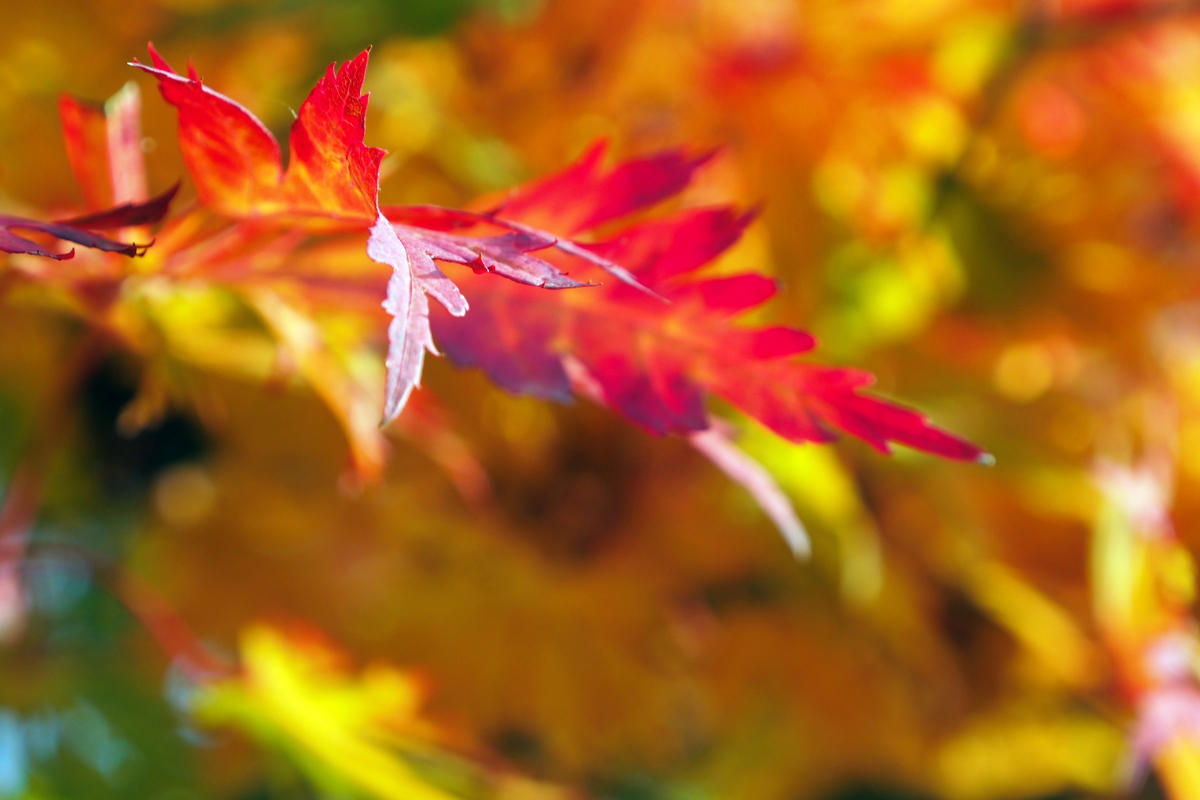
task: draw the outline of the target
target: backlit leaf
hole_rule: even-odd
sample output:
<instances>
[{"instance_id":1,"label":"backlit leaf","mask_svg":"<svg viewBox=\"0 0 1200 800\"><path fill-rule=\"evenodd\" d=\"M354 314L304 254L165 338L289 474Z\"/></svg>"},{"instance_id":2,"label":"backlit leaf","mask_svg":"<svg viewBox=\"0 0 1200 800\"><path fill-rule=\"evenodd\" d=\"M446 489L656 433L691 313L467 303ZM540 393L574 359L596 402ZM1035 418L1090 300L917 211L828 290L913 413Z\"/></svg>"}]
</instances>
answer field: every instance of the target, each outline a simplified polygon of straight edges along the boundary
<instances>
[{"instance_id":1,"label":"backlit leaf","mask_svg":"<svg viewBox=\"0 0 1200 800\"><path fill-rule=\"evenodd\" d=\"M573 392L563 359L573 357L596 383L603 401L651 432L688 434L709 429L705 400L708 395L720 397L791 441L832 441L837 430L858 437L885 454L893 442L951 458L973 460L987 458L980 448L933 426L917 412L862 393L874 380L867 372L802 363L792 358L810 350L815 342L806 332L784 327L749 328L735 323L735 316L760 305L776 293L773 280L756 273L709 279L695 273L735 242L753 216L727 208L684 210L666 218L627 227L609 238L576 247L627 268L644 284L670 301L669 305L619 284L562 293L542 293L511 283L476 278L463 285L473 313L460 320L434 315L435 340L459 364L481 367L498 385L513 391L566 401ZM560 225L574 232L642 210L681 190L704 159L692 159L673 151L624 163L605 173L597 167L600 149L594 147L580 161L556 175L517 191L494 215L498 221ZM577 257L583 270L592 265Z\"/></svg>"}]
</instances>

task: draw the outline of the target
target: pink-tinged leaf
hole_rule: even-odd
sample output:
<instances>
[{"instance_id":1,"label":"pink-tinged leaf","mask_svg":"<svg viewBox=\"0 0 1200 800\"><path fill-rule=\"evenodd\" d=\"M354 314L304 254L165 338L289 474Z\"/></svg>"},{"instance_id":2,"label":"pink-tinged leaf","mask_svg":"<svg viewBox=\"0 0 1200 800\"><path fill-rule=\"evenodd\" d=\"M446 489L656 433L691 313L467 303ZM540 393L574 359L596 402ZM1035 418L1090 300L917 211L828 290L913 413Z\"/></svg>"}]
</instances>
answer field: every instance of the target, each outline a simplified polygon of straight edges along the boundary
<instances>
[{"instance_id":1,"label":"pink-tinged leaf","mask_svg":"<svg viewBox=\"0 0 1200 800\"><path fill-rule=\"evenodd\" d=\"M107 151L110 168L113 204L133 204L145 202L149 196L142 145L141 120L142 105L140 91L136 83L129 82L105 104Z\"/></svg>"},{"instance_id":2,"label":"pink-tinged leaf","mask_svg":"<svg viewBox=\"0 0 1200 800\"><path fill-rule=\"evenodd\" d=\"M494 273L514 281L532 286L555 289L579 287L585 285L571 279L549 263L527 254L554 246L554 241L521 232L511 232L495 236L469 237L397 224L396 231L405 247L414 257L464 265L478 272Z\"/></svg>"},{"instance_id":3,"label":"pink-tinged leaf","mask_svg":"<svg viewBox=\"0 0 1200 800\"><path fill-rule=\"evenodd\" d=\"M360 94L368 58L367 50L338 69L332 64L301 107L290 134L290 162L284 172L278 144L264 125L243 106L205 86L192 70L187 78L178 75L150 46L154 66L132 64L157 77L163 97L179 110L179 138L185 162L203 202L233 217L325 218L366 226L375 222L380 163L385 151L364 145L366 96Z\"/></svg>"},{"instance_id":4,"label":"pink-tinged leaf","mask_svg":"<svg viewBox=\"0 0 1200 800\"><path fill-rule=\"evenodd\" d=\"M510 304L484 297L482 305L472 304L470 316L472 324L455 325L442 314L435 313L430 320L438 342L458 366L481 368L495 384L510 392L530 395L565 403L572 398L572 386L564 367L564 356L548 346L556 331L559 319L552 313L532 315L515 312Z\"/></svg>"},{"instance_id":5,"label":"pink-tinged leaf","mask_svg":"<svg viewBox=\"0 0 1200 800\"><path fill-rule=\"evenodd\" d=\"M513 192L500 207L486 214L423 206L384 208L390 220L415 230L421 229L444 251L458 254L454 257L432 256L476 267L477 271L493 272L520 282L551 288L572 288L583 284L566 278L554 264L527 254L552 247L579 262L595 267L651 296L658 297L635 273L651 261L662 266L649 277L661 279L696 268L736 241L754 214L741 214L722 208L691 212L634 229L634 235L599 243L578 241L544 230L539 223L574 234L645 209L679 192L712 154L692 156L676 150L626 162L606 171L601 168L605 146L601 143L594 146L575 164L555 176ZM475 227L508 229L511 233L502 236L468 237L466 231ZM480 258L471 258L472 249Z\"/></svg>"},{"instance_id":6,"label":"pink-tinged leaf","mask_svg":"<svg viewBox=\"0 0 1200 800\"><path fill-rule=\"evenodd\" d=\"M586 245L562 238L515 221L489 215L430 206L385 207L382 212L395 223L403 241L416 243L433 258L469 266L476 272L494 273L520 283L552 289L573 288L588 285L571 279L556 266L543 259L528 254L553 248L585 264L599 267L624 283L657 298L625 267L609 260ZM466 230L483 228L472 235L466 235ZM498 236L495 229L502 231Z\"/></svg>"},{"instance_id":7,"label":"pink-tinged leaf","mask_svg":"<svg viewBox=\"0 0 1200 800\"><path fill-rule=\"evenodd\" d=\"M419 385L425 350L434 350L428 326L428 304L424 294L415 283L405 249L386 220L381 218L371 230L367 253L371 259L393 266L393 272L387 286L387 294L383 306L392 318L388 331L389 345L386 361L387 372L383 424L391 421L400 413L413 389Z\"/></svg>"},{"instance_id":8,"label":"pink-tinged leaf","mask_svg":"<svg viewBox=\"0 0 1200 800\"><path fill-rule=\"evenodd\" d=\"M511 220L504 220L503 224L533 239L550 242L553 247L571 257L600 268L623 283L657 299L663 299L654 292L643 285L627 268L596 253L584 245L569 239L557 238L552 234L538 229L526 226Z\"/></svg>"},{"instance_id":9,"label":"pink-tinged leaf","mask_svg":"<svg viewBox=\"0 0 1200 800\"><path fill-rule=\"evenodd\" d=\"M46 250L38 243L13 233L13 229L37 231L53 236L59 239L102 251L120 253L130 256L142 256L150 245L120 242L98 234L92 231L156 223L164 216L178 187L174 187L161 195L145 203L125 205L82 217L56 222L44 222L0 214L0 251L41 256L59 260L71 259L74 255L74 250L64 253L54 253Z\"/></svg>"},{"instance_id":10,"label":"pink-tinged leaf","mask_svg":"<svg viewBox=\"0 0 1200 800\"><path fill-rule=\"evenodd\" d=\"M393 270L383 307L393 317L389 327L389 347L386 361L387 373L383 424L390 422L400 413L413 390L419 386L425 351L438 355L430 330L427 292L433 294L452 316L463 316L467 310L467 301L428 257L411 258L389 221L380 214L369 235L367 253L372 260L392 266Z\"/></svg>"},{"instance_id":11,"label":"pink-tinged leaf","mask_svg":"<svg viewBox=\"0 0 1200 800\"><path fill-rule=\"evenodd\" d=\"M382 212L397 225L406 247L416 241L432 258L471 266L478 272L492 272L522 283L549 288L574 288L585 284L566 277L554 262L528 254L553 248L581 265L602 269L621 282L657 298L647 286L690 271L712 259L738 239L754 215L723 208L694 210L634 227L606 242L583 242L543 230L538 223L577 233L644 209L679 192L711 154L692 156L676 150L624 163L606 171L601 167L605 146L599 143L568 169L532 186L514 191L499 208L484 214L429 206L385 207Z\"/></svg>"},{"instance_id":12,"label":"pink-tinged leaf","mask_svg":"<svg viewBox=\"0 0 1200 800\"><path fill-rule=\"evenodd\" d=\"M1132 739L1133 766L1135 775L1144 775L1157 756L1172 745L1184 741L1191 743L1200 739L1200 693L1193 684L1178 682L1150 691L1139 703L1138 715Z\"/></svg>"},{"instance_id":13,"label":"pink-tinged leaf","mask_svg":"<svg viewBox=\"0 0 1200 800\"><path fill-rule=\"evenodd\" d=\"M764 467L735 445L716 425L706 430L690 434L688 438L689 442L732 480L746 489L776 526L797 559L807 559L811 554L811 544L805 528L796 513L791 501Z\"/></svg>"},{"instance_id":14,"label":"pink-tinged leaf","mask_svg":"<svg viewBox=\"0 0 1200 800\"><path fill-rule=\"evenodd\" d=\"M793 442L830 442L839 430L857 437L885 453L893 442L955 459L986 460L977 446L934 427L920 413L862 393L874 380L865 372L805 364L793 359L816 345L810 334L786 327L749 328L735 324L734 316L761 305L778 290L774 280L758 274L698 280L696 273L736 240L752 217L729 209L700 209L626 227L599 244L560 239L554 247L578 259L583 270L602 265L578 255L579 250L601 259L625 259L615 268L627 268L670 301L667 305L618 284L565 293L537 293L515 284L472 278L462 284L473 313L460 321L436 313L431 323L439 345L459 364L478 366L504 388L560 400L572 394L571 364L587 374L598 399L653 433L694 434L710 427L704 399L710 395L720 397ZM549 239L535 224L573 232L646 208L683 188L705 157L691 158L674 151L621 164L606 173L600 166L602 148L593 148L577 164L528 188L515 190L508 201L486 219ZM422 214L442 226L463 230L468 214ZM633 186L638 176L645 177L644 187Z\"/></svg>"}]
</instances>

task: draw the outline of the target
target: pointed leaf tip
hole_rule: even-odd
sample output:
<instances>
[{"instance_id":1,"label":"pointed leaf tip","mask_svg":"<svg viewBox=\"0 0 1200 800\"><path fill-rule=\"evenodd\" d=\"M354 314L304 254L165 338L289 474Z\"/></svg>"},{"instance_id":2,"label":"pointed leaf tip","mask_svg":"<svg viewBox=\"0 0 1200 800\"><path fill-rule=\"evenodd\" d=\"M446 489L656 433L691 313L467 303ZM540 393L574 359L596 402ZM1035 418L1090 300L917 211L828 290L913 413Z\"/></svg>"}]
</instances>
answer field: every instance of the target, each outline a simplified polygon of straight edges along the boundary
<instances>
[{"instance_id":1,"label":"pointed leaf tip","mask_svg":"<svg viewBox=\"0 0 1200 800\"><path fill-rule=\"evenodd\" d=\"M152 42L148 42L147 47L149 53L151 57L152 62L156 68L168 71L173 71L169 64L157 51Z\"/></svg>"}]
</instances>

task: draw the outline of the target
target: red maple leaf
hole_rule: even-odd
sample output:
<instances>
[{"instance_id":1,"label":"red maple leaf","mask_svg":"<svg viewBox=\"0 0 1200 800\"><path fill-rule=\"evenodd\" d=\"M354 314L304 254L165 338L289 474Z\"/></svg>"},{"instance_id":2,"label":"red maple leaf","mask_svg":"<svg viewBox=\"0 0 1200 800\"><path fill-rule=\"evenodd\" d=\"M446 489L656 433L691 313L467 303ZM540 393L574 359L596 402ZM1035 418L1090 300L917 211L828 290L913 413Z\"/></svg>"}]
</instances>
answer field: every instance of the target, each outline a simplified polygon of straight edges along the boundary
<instances>
[{"instance_id":1,"label":"red maple leaf","mask_svg":"<svg viewBox=\"0 0 1200 800\"><path fill-rule=\"evenodd\" d=\"M535 292L514 283L481 279L463 284L472 312L461 320L434 316L435 339L456 363L481 367L499 386L515 391L564 401L582 390L653 433L690 434L710 428L705 396L718 396L792 442L829 442L841 431L856 436L885 454L894 442L953 459L987 460L981 448L929 424L919 412L862 393L875 379L866 371L809 364L795 359L816 344L807 332L784 327L749 328L735 323L736 315L765 303L777 290L773 280L757 273L708 279L696 273L737 240L752 216L728 207L694 209L623 228L614 236L590 243L556 239L545 227L577 234L645 209L684 188L704 159L673 151L627 162L606 171L601 166L602 147L594 148L561 173L517 190L497 211L474 218L480 224L506 226L547 238L586 269L594 258L621 265L669 303L619 284L566 292ZM446 212L462 226L472 220L462 212ZM401 209L384 209L394 219L413 219Z\"/></svg>"},{"instance_id":2,"label":"red maple leaf","mask_svg":"<svg viewBox=\"0 0 1200 800\"><path fill-rule=\"evenodd\" d=\"M874 378L858 370L820 366L795 360L816 344L808 333L787 327L745 327L735 317L766 302L777 291L774 280L759 274L706 278L700 270L736 242L755 215L727 207L692 209L622 227L603 238L595 233L680 193L711 155L669 151L603 168L604 147L595 147L560 173L514 191L498 207L483 213L422 206L378 209L378 168L383 152L363 144L367 97L360 94L368 53L329 69L303 105L291 132L291 161L284 169L277 141L248 110L204 85L193 70L180 77L151 49L155 67L136 65L157 77L163 96L179 109L182 152L204 204L232 221L225 231L194 241L195 226L177 222L164 230L163 270L242 286L253 301L264 280L287 280L281 259L310 236L368 230L366 255L393 268L382 307L391 315L384 420L394 419L418 384L425 352L436 352L434 340L459 364L479 366L503 388L563 400L580 393L608 405L651 432L683 434L760 500L799 553L806 546L802 528L776 484L759 467L735 450L705 408L708 396L720 397L793 442L828 442L844 431L887 453L893 442L956 459L987 459L981 448L930 425L920 413L862 393ZM286 309L278 308L275 323L309 360L305 371L336 409L364 454L371 454L350 385ZM72 165L87 165L85 142L95 139L95 120L77 108L66 108L64 124L76 132ZM469 266L474 273L495 273L510 280L468 276L466 295L439 269L438 262ZM374 280L331 275L318 281L336 295L340 281L352 295ZM110 154L120 131L120 118L107 121ZM98 179L77 167L86 195ZM264 296L256 307L270 319L274 301ZM431 315L430 295L446 310ZM120 176L110 156L114 193Z\"/></svg>"},{"instance_id":3,"label":"red maple leaf","mask_svg":"<svg viewBox=\"0 0 1200 800\"><path fill-rule=\"evenodd\" d=\"M434 261L464 264L477 271L494 272L515 281L545 288L569 288L582 286L530 252L554 247L571 252L630 284L638 285L632 274L616 263L538 230L510 225L495 235L462 236L452 229L479 222L469 215L437 209L411 209L407 224L390 225L377 208L379 165L385 151L364 145L367 96L361 93L369 50L338 68L332 64L301 107L290 134L290 161L284 170L278 144L265 126L244 107L205 85L191 66L187 78L176 74L151 46L152 66L133 64L156 77L164 98L179 110L180 143L185 162L205 205L236 219L272 220L316 230L370 228L367 254L394 269L383 306L391 315L384 423L396 418L420 379L425 351L437 354L429 326L429 295L455 316L466 314L468 303ZM652 175L625 170L580 205L591 209L585 222L597 225L612 203L678 191L683 186L647 184Z\"/></svg>"},{"instance_id":4,"label":"red maple leaf","mask_svg":"<svg viewBox=\"0 0 1200 800\"><path fill-rule=\"evenodd\" d=\"M455 287L429 259L414 262L377 208L379 166L385 151L364 145L367 95L360 95L367 65L369 50L337 68L331 65L301 107L290 134L290 162L284 170L278 144L266 127L244 107L204 85L192 67L187 78L177 75L151 46L152 67L133 63L156 77L163 97L179 110L180 142L183 156L204 203L225 215L241 219L277 218L320 229L332 227L372 228L367 251L371 258L394 268L383 307L394 317L389 330L388 376L385 420L396 416L419 381L426 350L436 353L429 330L427 294L431 294L453 315L464 315L468 306Z\"/></svg>"},{"instance_id":5,"label":"red maple leaf","mask_svg":"<svg viewBox=\"0 0 1200 800\"><path fill-rule=\"evenodd\" d=\"M554 245L556 240L525 231L506 231L497 236L467 237L418 226L391 226L377 210L379 165L385 151L364 145L367 96L360 94L370 51L365 51L339 69L332 64L301 107L290 134L290 162L284 170L278 144L265 126L244 107L204 85L192 67L187 78L176 74L151 46L152 66L133 64L156 77L164 98L179 110L180 148L204 204L234 219L274 220L317 230L371 228L367 251L371 258L394 268L383 307L394 317L389 329L388 375L384 422L396 417L419 382L425 351L436 353L429 327L429 295L435 298L451 315L462 316L468 305L454 284L437 268L434 259L465 264L482 271L493 271L517 281L554 289L581 285L527 253ZM621 279L632 282L632 277L618 266L595 259Z\"/></svg>"},{"instance_id":6,"label":"red maple leaf","mask_svg":"<svg viewBox=\"0 0 1200 800\"><path fill-rule=\"evenodd\" d=\"M283 171L276 142L247 110L190 77L176 76L156 53L154 73L167 100L179 107L183 152L207 202L233 216L323 217L371 228L367 254L394 267L384 306L392 316L384 421L397 416L420 377L425 352L436 352L427 297L432 294L451 315L434 316L438 343L459 363L481 366L501 387L563 400L586 384L596 397L652 432L689 434L709 429L705 396L719 396L793 442L830 442L838 431L850 433L885 453L893 442L956 459L985 459L982 449L933 426L920 413L862 393L874 381L869 373L796 361L815 344L806 332L780 327L752 329L735 324L734 317L767 301L775 292L774 282L761 274L705 279L696 272L735 242L752 216L727 207L691 210L626 228L599 242L590 233L679 193L711 155L669 151L603 169L603 147L594 147L564 171L511 193L500 207L484 214L422 206L376 209L379 152L362 145L366 97L359 96L367 59L365 52L338 71L331 67L301 110L292 132L293 162ZM476 272L495 272L511 281L472 280L465 297L437 266L438 262L468 265ZM563 273L566 266L602 277L597 268L619 279L612 285L569 292L534 292L520 283L542 288L577 288L584 283Z\"/></svg>"}]
</instances>

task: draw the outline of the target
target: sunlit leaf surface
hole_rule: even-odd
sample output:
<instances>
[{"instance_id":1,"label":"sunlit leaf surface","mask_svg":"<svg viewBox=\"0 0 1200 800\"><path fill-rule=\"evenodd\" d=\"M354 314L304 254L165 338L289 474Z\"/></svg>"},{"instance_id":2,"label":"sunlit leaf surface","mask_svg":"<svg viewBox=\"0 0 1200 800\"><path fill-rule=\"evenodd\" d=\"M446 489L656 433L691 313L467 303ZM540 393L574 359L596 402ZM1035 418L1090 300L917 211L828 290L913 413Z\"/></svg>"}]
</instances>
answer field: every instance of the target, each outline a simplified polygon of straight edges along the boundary
<instances>
[{"instance_id":1,"label":"sunlit leaf surface","mask_svg":"<svg viewBox=\"0 0 1200 800\"><path fill-rule=\"evenodd\" d=\"M1200 526L1199 17L1193 3L1170 0L739 0L506 0L291 2L48 0L6 7L0 56L0 798L682 800L1159 798L1200 796L1200 680L1195 557Z\"/></svg>"}]
</instances>

